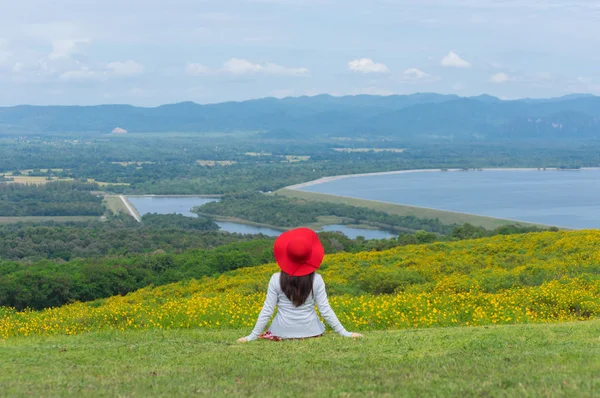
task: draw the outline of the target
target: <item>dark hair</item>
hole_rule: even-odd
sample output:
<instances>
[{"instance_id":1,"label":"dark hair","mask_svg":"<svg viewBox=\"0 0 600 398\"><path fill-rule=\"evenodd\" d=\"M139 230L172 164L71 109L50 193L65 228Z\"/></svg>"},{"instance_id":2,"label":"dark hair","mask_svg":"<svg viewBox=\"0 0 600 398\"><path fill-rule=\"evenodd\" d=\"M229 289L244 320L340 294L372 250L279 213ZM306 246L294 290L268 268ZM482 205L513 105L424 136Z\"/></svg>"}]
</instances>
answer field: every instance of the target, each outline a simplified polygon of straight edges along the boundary
<instances>
[{"instance_id":1,"label":"dark hair","mask_svg":"<svg viewBox=\"0 0 600 398\"><path fill-rule=\"evenodd\" d=\"M281 289L288 299L297 307L303 304L313 290L314 272L304 276L291 276L284 272L280 272L280 285Z\"/></svg>"}]
</instances>

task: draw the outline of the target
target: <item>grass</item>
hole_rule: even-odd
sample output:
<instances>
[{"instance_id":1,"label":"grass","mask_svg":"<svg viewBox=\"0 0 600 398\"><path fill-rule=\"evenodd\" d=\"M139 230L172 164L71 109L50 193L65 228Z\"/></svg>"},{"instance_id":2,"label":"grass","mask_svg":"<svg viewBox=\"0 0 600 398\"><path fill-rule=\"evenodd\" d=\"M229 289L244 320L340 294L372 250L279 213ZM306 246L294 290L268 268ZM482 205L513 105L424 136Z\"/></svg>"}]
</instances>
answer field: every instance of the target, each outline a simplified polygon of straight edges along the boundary
<instances>
[{"instance_id":1,"label":"grass","mask_svg":"<svg viewBox=\"0 0 600 398\"><path fill-rule=\"evenodd\" d=\"M390 214L404 216L413 216L421 218L438 218L443 224L460 224L469 223L475 226L480 226L490 230L500 226L517 224L525 226L541 225L535 224L475 215L404 205L396 204L378 201L339 196L310 192L288 189L284 188L275 192L275 194L287 197L292 197L315 201L343 204L361 207L365 207L373 210L382 211Z\"/></svg>"},{"instance_id":2,"label":"grass","mask_svg":"<svg viewBox=\"0 0 600 398\"><path fill-rule=\"evenodd\" d=\"M131 184L129 183L120 183L104 182L96 181L93 179L89 179L88 177L87 181L90 183L94 183L98 184L98 186L102 187L111 186L109 185L122 186L128 186Z\"/></svg>"},{"instance_id":3,"label":"grass","mask_svg":"<svg viewBox=\"0 0 600 398\"><path fill-rule=\"evenodd\" d=\"M286 161L291 163L296 162L308 161L310 158L310 156L302 155L297 156L295 155L286 155L283 157L287 160Z\"/></svg>"},{"instance_id":4,"label":"grass","mask_svg":"<svg viewBox=\"0 0 600 398\"><path fill-rule=\"evenodd\" d=\"M301 396L325 396L348 397L377 396L447 397L464 396L507 397L512 396L591 397L600 395L600 320L584 322L556 324L422 329L370 332L361 340L347 339L328 333L324 338L283 342L257 341L244 344L235 343L235 339L246 334L250 330L226 330L218 331L191 329L92 333L75 336L34 337L0 340L0 385L4 396L262 396L294 397Z\"/></svg>"},{"instance_id":5,"label":"grass","mask_svg":"<svg viewBox=\"0 0 600 398\"><path fill-rule=\"evenodd\" d=\"M111 164L116 164L120 165L124 167L131 165L134 165L141 166L145 164L153 164L156 162L146 161L126 161L124 162L111 162Z\"/></svg>"},{"instance_id":6,"label":"grass","mask_svg":"<svg viewBox=\"0 0 600 398\"><path fill-rule=\"evenodd\" d=\"M316 222L305 225L303 226L315 230L321 230L324 226L333 225L343 225L349 228L357 228L375 230L379 230L381 229L365 223L343 224L353 219L335 216L318 216Z\"/></svg>"},{"instance_id":7,"label":"grass","mask_svg":"<svg viewBox=\"0 0 600 398\"><path fill-rule=\"evenodd\" d=\"M202 166L211 166L211 167L216 165L223 166L230 166L238 163L236 162L238 161L227 160L223 161L207 160L196 160L196 164Z\"/></svg>"},{"instance_id":8,"label":"grass","mask_svg":"<svg viewBox=\"0 0 600 398\"><path fill-rule=\"evenodd\" d=\"M357 153L373 152L377 153L382 152L386 152L401 153L405 151L405 149L397 148L333 148L333 150L338 152Z\"/></svg>"},{"instance_id":9,"label":"grass","mask_svg":"<svg viewBox=\"0 0 600 398\"><path fill-rule=\"evenodd\" d=\"M130 215L129 211L121 199L118 195L105 195L103 202L107 209L115 215L122 214Z\"/></svg>"},{"instance_id":10,"label":"grass","mask_svg":"<svg viewBox=\"0 0 600 398\"><path fill-rule=\"evenodd\" d=\"M74 179L69 177L57 177L53 176L49 178L45 176L26 176L28 175L14 176L9 173L4 174L0 173L0 176L5 176L10 182L22 184L32 184L41 185L46 184L50 182L67 181L74 181ZM88 178L87 181L90 183L95 183L102 187L112 185L116 185L129 186L129 183L113 183L96 181L96 180ZM52 169L55 170L63 170L61 169Z\"/></svg>"},{"instance_id":11,"label":"grass","mask_svg":"<svg viewBox=\"0 0 600 398\"><path fill-rule=\"evenodd\" d=\"M44 176L7 176L10 180L15 183L28 184L33 184L40 185L45 184L49 182L64 181L73 181L73 178L66 178L50 177L50 179Z\"/></svg>"},{"instance_id":12,"label":"grass","mask_svg":"<svg viewBox=\"0 0 600 398\"><path fill-rule=\"evenodd\" d=\"M0 217L0 224L12 223L23 222L42 222L46 221L63 222L75 222L82 221L84 222L98 220L98 217L92 216L25 216L21 217Z\"/></svg>"}]
</instances>

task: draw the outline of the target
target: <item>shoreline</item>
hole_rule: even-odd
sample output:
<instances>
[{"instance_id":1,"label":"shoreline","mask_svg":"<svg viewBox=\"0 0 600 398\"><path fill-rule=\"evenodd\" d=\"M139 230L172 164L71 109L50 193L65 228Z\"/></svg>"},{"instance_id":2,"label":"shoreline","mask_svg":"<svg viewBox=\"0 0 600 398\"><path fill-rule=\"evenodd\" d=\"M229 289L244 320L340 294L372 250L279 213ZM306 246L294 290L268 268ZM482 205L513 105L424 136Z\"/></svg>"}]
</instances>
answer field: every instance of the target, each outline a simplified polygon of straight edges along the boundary
<instances>
[{"instance_id":1,"label":"shoreline","mask_svg":"<svg viewBox=\"0 0 600 398\"><path fill-rule=\"evenodd\" d=\"M195 211L193 207L190 211L198 216L201 216L212 219L215 223L221 222L239 224L257 227L258 228L262 228L269 229L281 232L284 232L292 228L278 226L251 221L234 217L216 215L208 213L204 213Z\"/></svg>"},{"instance_id":2,"label":"shoreline","mask_svg":"<svg viewBox=\"0 0 600 398\"><path fill-rule=\"evenodd\" d=\"M457 211L447 210L435 208L401 204L385 201L369 199L365 199L353 197L342 195L334 195L326 194L318 193L324 195L343 198L352 199L358 199L362 200L369 201L391 205L397 205L412 208L427 210L434 210L440 212L454 213L463 215L487 218L493 219L501 221L505 221L513 223L522 225L524 224L532 226L547 227L555 227L564 230L579 230L574 228L540 223L536 223L527 221L518 220L488 216L476 214Z\"/></svg>"},{"instance_id":3,"label":"shoreline","mask_svg":"<svg viewBox=\"0 0 600 398\"><path fill-rule=\"evenodd\" d=\"M416 169L389 171L382 172L362 173L341 175L324 177L303 183L292 185L282 188L283 189L298 190L315 185L347 178L390 175L416 173L443 172L443 173L456 172L466 173L470 172L501 171L536 171L540 172L553 171L577 171L600 170L600 167L584 167L577 169L563 169L554 167L538 168L476 168L464 169L460 168L444 169Z\"/></svg>"},{"instance_id":4,"label":"shoreline","mask_svg":"<svg viewBox=\"0 0 600 398\"><path fill-rule=\"evenodd\" d=\"M195 197L211 199L220 198L224 195L218 194L132 194L130 195L124 195L127 197L142 198L147 197L154 198L152 197L161 198L166 198L189 197Z\"/></svg>"},{"instance_id":5,"label":"shoreline","mask_svg":"<svg viewBox=\"0 0 600 398\"><path fill-rule=\"evenodd\" d=\"M127 209L129 213L138 223L142 223L141 215L139 213L136 207L130 202L129 201L126 196L122 195L118 195Z\"/></svg>"}]
</instances>

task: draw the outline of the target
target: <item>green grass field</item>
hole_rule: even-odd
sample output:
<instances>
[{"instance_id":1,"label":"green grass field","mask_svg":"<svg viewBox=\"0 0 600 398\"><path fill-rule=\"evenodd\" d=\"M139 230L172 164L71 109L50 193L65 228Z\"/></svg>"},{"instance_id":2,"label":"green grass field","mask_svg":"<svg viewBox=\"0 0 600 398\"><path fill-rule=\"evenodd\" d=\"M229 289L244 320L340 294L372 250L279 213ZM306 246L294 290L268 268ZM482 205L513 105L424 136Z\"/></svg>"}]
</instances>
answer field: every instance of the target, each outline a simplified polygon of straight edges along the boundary
<instances>
[{"instance_id":1,"label":"green grass field","mask_svg":"<svg viewBox=\"0 0 600 398\"><path fill-rule=\"evenodd\" d=\"M130 215L129 211L121 199L118 195L105 195L103 202L107 209L115 215L122 214Z\"/></svg>"},{"instance_id":2,"label":"green grass field","mask_svg":"<svg viewBox=\"0 0 600 398\"><path fill-rule=\"evenodd\" d=\"M288 189L284 188L275 192L275 194L288 197L294 197L308 200L324 202L345 204L353 206L364 207L374 210L382 211L391 214L403 216L413 216L421 218L438 218L443 224L458 224L469 223L475 226L480 226L490 230L505 225L512 225L517 224L527 226L537 225L531 223L500 219L489 217L432 209L368 200L353 198L310 192Z\"/></svg>"},{"instance_id":3,"label":"green grass field","mask_svg":"<svg viewBox=\"0 0 600 398\"><path fill-rule=\"evenodd\" d=\"M0 217L0 224L12 223L21 222L42 222L46 221L65 222L76 222L81 221L85 222L90 221L97 220L100 218L93 216L24 216L22 217Z\"/></svg>"},{"instance_id":4,"label":"green grass field","mask_svg":"<svg viewBox=\"0 0 600 398\"><path fill-rule=\"evenodd\" d=\"M13 397L28 396L165 396L234 396L287 397L310 396L359 397L365 396L462 397L592 397L600 395L600 320L573 323L479 327L465 327L369 332L360 340L346 339L330 333L323 338L282 342L258 341L242 344L234 341L250 330L227 330L215 331L194 329L109 332L69 336L12 338L0 341L0 395Z\"/></svg>"}]
</instances>

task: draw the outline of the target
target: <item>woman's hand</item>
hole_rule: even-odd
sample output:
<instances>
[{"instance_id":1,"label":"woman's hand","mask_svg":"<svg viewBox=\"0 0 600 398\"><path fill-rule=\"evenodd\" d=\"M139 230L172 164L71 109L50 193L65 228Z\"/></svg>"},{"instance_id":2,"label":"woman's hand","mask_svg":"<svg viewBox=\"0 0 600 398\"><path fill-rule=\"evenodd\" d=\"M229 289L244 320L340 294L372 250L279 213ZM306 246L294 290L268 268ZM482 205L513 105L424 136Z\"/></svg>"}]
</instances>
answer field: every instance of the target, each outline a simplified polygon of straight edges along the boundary
<instances>
[{"instance_id":1,"label":"woman's hand","mask_svg":"<svg viewBox=\"0 0 600 398\"><path fill-rule=\"evenodd\" d=\"M359 333L352 332L352 333L351 337L354 338L360 338L364 337L364 335Z\"/></svg>"},{"instance_id":2,"label":"woman's hand","mask_svg":"<svg viewBox=\"0 0 600 398\"><path fill-rule=\"evenodd\" d=\"M238 341L236 342L241 343L246 343L248 341L246 337L243 337L236 340Z\"/></svg>"}]
</instances>

